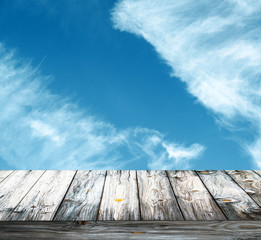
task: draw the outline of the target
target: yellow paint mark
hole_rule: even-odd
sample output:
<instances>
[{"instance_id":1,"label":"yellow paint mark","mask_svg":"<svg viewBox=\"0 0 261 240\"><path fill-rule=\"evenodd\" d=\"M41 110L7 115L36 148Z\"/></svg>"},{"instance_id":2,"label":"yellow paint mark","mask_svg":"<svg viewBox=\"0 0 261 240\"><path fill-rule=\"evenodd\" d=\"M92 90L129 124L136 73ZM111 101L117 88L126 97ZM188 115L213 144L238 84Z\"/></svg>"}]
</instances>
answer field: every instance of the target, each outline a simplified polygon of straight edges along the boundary
<instances>
[{"instance_id":1,"label":"yellow paint mark","mask_svg":"<svg viewBox=\"0 0 261 240\"><path fill-rule=\"evenodd\" d=\"M152 177L153 176L149 175L148 178Z\"/></svg>"},{"instance_id":2,"label":"yellow paint mark","mask_svg":"<svg viewBox=\"0 0 261 240\"><path fill-rule=\"evenodd\" d=\"M199 192L201 190L195 190L197 189L193 190L191 191L193 192Z\"/></svg>"},{"instance_id":3,"label":"yellow paint mark","mask_svg":"<svg viewBox=\"0 0 261 240\"><path fill-rule=\"evenodd\" d=\"M87 192L91 192L91 189L88 189Z\"/></svg>"},{"instance_id":4,"label":"yellow paint mark","mask_svg":"<svg viewBox=\"0 0 261 240\"><path fill-rule=\"evenodd\" d=\"M146 232L133 232L133 234L144 234Z\"/></svg>"},{"instance_id":5,"label":"yellow paint mark","mask_svg":"<svg viewBox=\"0 0 261 240\"><path fill-rule=\"evenodd\" d=\"M117 199L113 199L115 200L113 201L120 202L124 200L120 198L116 198Z\"/></svg>"},{"instance_id":6,"label":"yellow paint mark","mask_svg":"<svg viewBox=\"0 0 261 240\"><path fill-rule=\"evenodd\" d=\"M158 201L164 201L164 199L158 199Z\"/></svg>"},{"instance_id":7,"label":"yellow paint mark","mask_svg":"<svg viewBox=\"0 0 261 240\"><path fill-rule=\"evenodd\" d=\"M233 200L227 199L223 199L220 201L227 202L231 202Z\"/></svg>"},{"instance_id":8,"label":"yellow paint mark","mask_svg":"<svg viewBox=\"0 0 261 240\"><path fill-rule=\"evenodd\" d=\"M254 181L250 179L246 179L243 181L248 182L252 182Z\"/></svg>"},{"instance_id":9,"label":"yellow paint mark","mask_svg":"<svg viewBox=\"0 0 261 240\"><path fill-rule=\"evenodd\" d=\"M101 214L102 212L100 209L98 213Z\"/></svg>"},{"instance_id":10,"label":"yellow paint mark","mask_svg":"<svg viewBox=\"0 0 261 240\"><path fill-rule=\"evenodd\" d=\"M206 171L201 171L200 173L205 174L210 173Z\"/></svg>"}]
</instances>

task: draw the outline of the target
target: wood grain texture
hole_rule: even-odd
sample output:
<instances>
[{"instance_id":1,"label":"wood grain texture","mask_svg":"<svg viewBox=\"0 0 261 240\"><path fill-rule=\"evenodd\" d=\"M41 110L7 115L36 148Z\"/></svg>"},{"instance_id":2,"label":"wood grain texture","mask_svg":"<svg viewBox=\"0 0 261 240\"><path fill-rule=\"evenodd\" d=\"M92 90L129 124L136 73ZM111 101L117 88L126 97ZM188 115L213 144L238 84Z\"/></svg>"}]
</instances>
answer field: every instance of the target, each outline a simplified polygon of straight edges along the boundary
<instances>
[{"instance_id":1,"label":"wood grain texture","mask_svg":"<svg viewBox=\"0 0 261 240\"><path fill-rule=\"evenodd\" d=\"M108 176L105 171L0 171L0 221L23 221L54 220L70 221L115 220L119 221L123 220L128 221L132 220L173 221L185 220L224 220L224 213L229 220L261 220L261 212L260 201L261 189L260 185L261 171L159 171L124 171L108 171Z\"/></svg>"},{"instance_id":2,"label":"wood grain texture","mask_svg":"<svg viewBox=\"0 0 261 240\"><path fill-rule=\"evenodd\" d=\"M200 177L209 191L212 195L223 211L226 215L229 220L251 220L255 219L257 220L261 219L261 213L260 208L239 185L235 183L230 176L223 171L197 171Z\"/></svg>"},{"instance_id":3,"label":"wood grain texture","mask_svg":"<svg viewBox=\"0 0 261 240\"><path fill-rule=\"evenodd\" d=\"M41 240L46 239L69 240L73 239L82 240L89 239L96 240L100 240L104 239L108 240L123 240L127 239L156 240L162 239L175 240L238 240L248 239L255 240L261 239L261 221L103 221L101 222L85 222L85 224L74 222L0 222L0 239L10 240L23 239L34 239Z\"/></svg>"},{"instance_id":4,"label":"wood grain texture","mask_svg":"<svg viewBox=\"0 0 261 240\"><path fill-rule=\"evenodd\" d=\"M253 172L256 172L260 177L261 175L261 170L256 170Z\"/></svg>"},{"instance_id":5,"label":"wood grain texture","mask_svg":"<svg viewBox=\"0 0 261 240\"><path fill-rule=\"evenodd\" d=\"M249 196L251 196L258 205L261 206L261 176L260 176L256 173L254 171L246 170L244 171L240 170L229 170L231 171L226 171L245 191Z\"/></svg>"},{"instance_id":6,"label":"wood grain texture","mask_svg":"<svg viewBox=\"0 0 261 240\"><path fill-rule=\"evenodd\" d=\"M136 171L120 170L122 171L107 171L107 174L101 203L99 211L98 220L139 220L140 218L139 202L138 197L137 181L136 176Z\"/></svg>"},{"instance_id":7,"label":"wood grain texture","mask_svg":"<svg viewBox=\"0 0 261 240\"><path fill-rule=\"evenodd\" d=\"M98 212L102 194L105 178L106 171L78 171L56 215L54 220L62 220L66 221L71 220L96 220Z\"/></svg>"},{"instance_id":8,"label":"wood grain texture","mask_svg":"<svg viewBox=\"0 0 261 240\"><path fill-rule=\"evenodd\" d=\"M75 174L75 171L56 171L52 170L50 171L46 171L28 193L18 205L10 216L9 220L25 220L29 221L38 220L52 220L56 211L64 197L69 186Z\"/></svg>"},{"instance_id":9,"label":"wood grain texture","mask_svg":"<svg viewBox=\"0 0 261 240\"><path fill-rule=\"evenodd\" d=\"M226 218L221 210L207 190L202 182L198 176L194 171L167 171L171 184L177 199L185 220L226 220Z\"/></svg>"},{"instance_id":10,"label":"wood grain texture","mask_svg":"<svg viewBox=\"0 0 261 240\"><path fill-rule=\"evenodd\" d=\"M15 171L11 170L0 170L0 183L5 179L12 173Z\"/></svg>"},{"instance_id":11,"label":"wood grain texture","mask_svg":"<svg viewBox=\"0 0 261 240\"><path fill-rule=\"evenodd\" d=\"M138 180L139 194L141 210L141 220L183 220L183 217L181 213L171 186L168 178L165 171L137 171Z\"/></svg>"},{"instance_id":12,"label":"wood grain texture","mask_svg":"<svg viewBox=\"0 0 261 240\"><path fill-rule=\"evenodd\" d=\"M15 171L15 172L8 176L5 180L0 183L0 221L7 220L9 216L13 211L19 203L25 196L41 176L44 172L45 171Z\"/></svg>"}]
</instances>

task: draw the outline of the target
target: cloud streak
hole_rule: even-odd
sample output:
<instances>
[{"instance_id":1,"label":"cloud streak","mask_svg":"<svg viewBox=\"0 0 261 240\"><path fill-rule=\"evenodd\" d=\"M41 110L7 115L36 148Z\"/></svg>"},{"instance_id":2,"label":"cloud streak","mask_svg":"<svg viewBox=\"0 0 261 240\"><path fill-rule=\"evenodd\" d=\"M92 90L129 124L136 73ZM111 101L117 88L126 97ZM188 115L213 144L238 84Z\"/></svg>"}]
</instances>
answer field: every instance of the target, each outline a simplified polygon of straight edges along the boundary
<instances>
[{"instance_id":1,"label":"cloud streak","mask_svg":"<svg viewBox=\"0 0 261 240\"><path fill-rule=\"evenodd\" d=\"M188 0L181 1L163 0L120 0L112 11L112 19L116 29L130 32L142 37L154 46L159 55L172 67L172 75L177 77L187 84L187 89L200 103L213 112L219 121L228 128L238 126L243 122L250 124L255 130L254 136L255 140L251 143L242 140L241 143L244 148L252 157L257 167L261 168L261 38L260 34L261 28L261 2L250 0L226 0L222 1Z\"/></svg>"},{"instance_id":2,"label":"cloud streak","mask_svg":"<svg viewBox=\"0 0 261 240\"><path fill-rule=\"evenodd\" d=\"M201 155L205 148L199 144L194 144L188 147L167 140L165 136L156 130L143 128L118 129L111 124L100 119L75 105L72 100L51 93L45 83L49 81L49 77L43 76L28 63L17 59L13 51L6 50L4 46L0 44L0 133L0 166L2 170L7 162L12 168L19 169L133 169L133 165L139 168L162 169L186 168L190 167L191 161Z\"/></svg>"}]
</instances>

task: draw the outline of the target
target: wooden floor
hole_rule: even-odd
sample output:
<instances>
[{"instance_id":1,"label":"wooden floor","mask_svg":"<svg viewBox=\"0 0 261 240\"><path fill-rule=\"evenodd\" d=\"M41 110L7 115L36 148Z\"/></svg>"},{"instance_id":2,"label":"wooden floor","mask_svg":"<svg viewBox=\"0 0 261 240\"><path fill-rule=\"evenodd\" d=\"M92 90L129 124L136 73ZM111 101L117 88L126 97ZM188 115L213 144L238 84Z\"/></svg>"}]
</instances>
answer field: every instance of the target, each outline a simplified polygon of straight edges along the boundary
<instances>
[{"instance_id":1,"label":"wooden floor","mask_svg":"<svg viewBox=\"0 0 261 240\"><path fill-rule=\"evenodd\" d=\"M127 171L47 171L0 171L0 239L15 239L14 232L18 233L23 228L28 230L30 225L32 231L42 226L44 230L53 232L50 228L57 226L70 226L74 229L79 227L89 234L88 228L94 225L98 229L108 229L108 226L117 226L123 230L129 228L127 233L140 234L140 237L134 239L161 239L152 233L158 225L158 231L167 234L176 226L180 231L184 231L190 226L215 227L211 231L223 231L226 225L234 237L242 231L255 232L255 239L261 239L261 171L239 171L235 170L227 171ZM179 238L167 237L163 239L216 239L210 236L197 238L199 233L195 233L194 237L186 238L182 234ZM148 229L154 237L145 234ZM242 238L218 238L221 239L249 239ZM238 233L232 226L237 226ZM117 238L119 239L133 239L129 238ZM68 239L64 235L62 239ZM107 239L117 239L112 237ZM97 239L93 237L89 239Z\"/></svg>"}]
</instances>

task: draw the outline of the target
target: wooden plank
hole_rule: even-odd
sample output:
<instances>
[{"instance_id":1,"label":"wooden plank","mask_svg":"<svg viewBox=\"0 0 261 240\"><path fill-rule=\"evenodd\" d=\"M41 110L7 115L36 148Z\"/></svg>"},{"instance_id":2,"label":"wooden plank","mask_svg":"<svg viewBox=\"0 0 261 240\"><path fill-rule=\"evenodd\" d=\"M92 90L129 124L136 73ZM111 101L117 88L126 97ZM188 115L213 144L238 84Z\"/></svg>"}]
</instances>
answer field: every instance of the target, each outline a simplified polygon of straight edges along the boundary
<instances>
[{"instance_id":1,"label":"wooden plank","mask_svg":"<svg viewBox=\"0 0 261 240\"><path fill-rule=\"evenodd\" d=\"M167 171L171 184L177 199L185 220L226 220L225 216L211 196L198 176L194 171Z\"/></svg>"},{"instance_id":2,"label":"wooden plank","mask_svg":"<svg viewBox=\"0 0 261 240\"><path fill-rule=\"evenodd\" d=\"M255 170L256 173L260 176L261 176L261 170Z\"/></svg>"},{"instance_id":3,"label":"wooden plank","mask_svg":"<svg viewBox=\"0 0 261 240\"><path fill-rule=\"evenodd\" d=\"M30 240L34 239L41 240L45 239L68 240L74 239L81 240L89 239L96 240L108 239L113 240L125 239L154 240L164 239L173 240L183 240L187 239L192 240L217 240L261 239L261 221L103 221L101 222L86 222L83 224L79 224L76 222L4 222L0 223L0 239L11 240L22 239L26 239Z\"/></svg>"},{"instance_id":4,"label":"wooden plank","mask_svg":"<svg viewBox=\"0 0 261 240\"><path fill-rule=\"evenodd\" d=\"M240 186L234 182L230 176L223 171L197 171L200 177L209 191L212 195L223 211L226 215L229 220L256 220L261 219L261 213L260 208L248 195Z\"/></svg>"},{"instance_id":5,"label":"wooden plank","mask_svg":"<svg viewBox=\"0 0 261 240\"><path fill-rule=\"evenodd\" d=\"M254 172L249 170L242 171L236 170L231 170L230 171L226 171L246 192L248 195L252 197L259 206L261 206L261 176Z\"/></svg>"},{"instance_id":6,"label":"wooden plank","mask_svg":"<svg viewBox=\"0 0 261 240\"><path fill-rule=\"evenodd\" d=\"M98 218L100 220L139 220L140 218L139 204L136 174L136 171L129 171L125 170L117 171L113 170L111 171L107 171L106 179L102 198Z\"/></svg>"},{"instance_id":7,"label":"wooden plank","mask_svg":"<svg viewBox=\"0 0 261 240\"><path fill-rule=\"evenodd\" d=\"M0 221L6 220L15 208L33 186L36 182L41 176L44 172L45 171L15 171L15 172L8 176L5 180L0 183Z\"/></svg>"},{"instance_id":8,"label":"wooden plank","mask_svg":"<svg viewBox=\"0 0 261 240\"><path fill-rule=\"evenodd\" d=\"M40 220L52 220L52 219L62 200L65 195L68 188L75 174L75 171L56 171L52 170L50 171L46 171L39 180L19 204L14 211L10 216L9 220L25 220L29 221Z\"/></svg>"},{"instance_id":9,"label":"wooden plank","mask_svg":"<svg viewBox=\"0 0 261 240\"><path fill-rule=\"evenodd\" d=\"M55 215L55 220L96 220L98 212L102 194L105 178L106 171L78 171L60 207L57 212L56 217Z\"/></svg>"},{"instance_id":10,"label":"wooden plank","mask_svg":"<svg viewBox=\"0 0 261 240\"><path fill-rule=\"evenodd\" d=\"M140 202L141 210L141 220L183 220L183 217L178 206L177 201L172 189L168 178L165 171L137 171Z\"/></svg>"},{"instance_id":11,"label":"wooden plank","mask_svg":"<svg viewBox=\"0 0 261 240\"><path fill-rule=\"evenodd\" d=\"M11 170L0 170L0 183L5 179L12 173L15 171Z\"/></svg>"}]
</instances>

